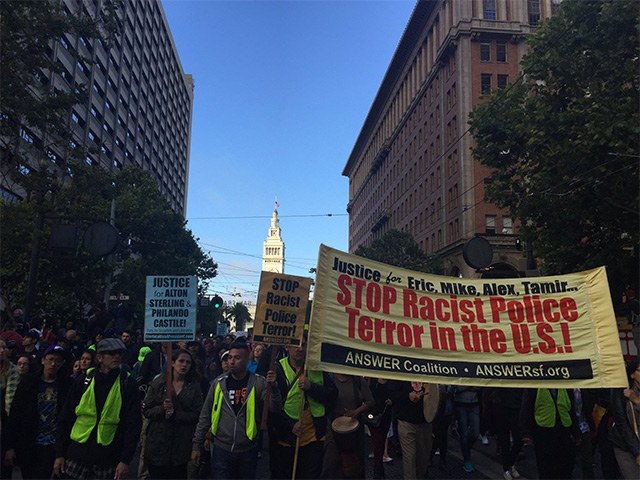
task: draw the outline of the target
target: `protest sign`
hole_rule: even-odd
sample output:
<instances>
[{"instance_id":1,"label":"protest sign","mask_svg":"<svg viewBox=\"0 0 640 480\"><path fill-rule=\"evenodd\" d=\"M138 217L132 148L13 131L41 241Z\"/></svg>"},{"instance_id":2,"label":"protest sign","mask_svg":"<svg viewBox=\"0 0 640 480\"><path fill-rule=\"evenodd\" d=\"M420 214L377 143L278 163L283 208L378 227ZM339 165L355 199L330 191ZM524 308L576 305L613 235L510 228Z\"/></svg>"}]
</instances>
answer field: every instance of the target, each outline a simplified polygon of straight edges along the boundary
<instances>
[{"instance_id":1,"label":"protest sign","mask_svg":"<svg viewBox=\"0 0 640 480\"><path fill-rule=\"evenodd\" d=\"M256 313L253 330L253 342L275 345L300 345L304 331L305 316L308 302L311 282L310 278L295 276L263 271L261 274Z\"/></svg>"},{"instance_id":2,"label":"protest sign","mask_svg":"<svg viewBox=\"0 0 640 480\"><path fill-rule=\"evenodd\" d=\"M195 339L197 300L197 280L195 276L147 276L146 291L144 340L148 342L158 341L162 342L189 341Z\"/></svg>"},{"instance_id":3,"label":"protest sign","mask_svg":"<svg viewBox=\"0 0 640 480\"><path fill-rule=\"evenodd\" d=\"M352 255L321 245L319 255L309 336L307 368L341 373L393 379L482 386L607 388L627 386L618 333L604 268L553 277L507 279L468 279L432 275L406 270Z\"/></svg>"}]
</instances>

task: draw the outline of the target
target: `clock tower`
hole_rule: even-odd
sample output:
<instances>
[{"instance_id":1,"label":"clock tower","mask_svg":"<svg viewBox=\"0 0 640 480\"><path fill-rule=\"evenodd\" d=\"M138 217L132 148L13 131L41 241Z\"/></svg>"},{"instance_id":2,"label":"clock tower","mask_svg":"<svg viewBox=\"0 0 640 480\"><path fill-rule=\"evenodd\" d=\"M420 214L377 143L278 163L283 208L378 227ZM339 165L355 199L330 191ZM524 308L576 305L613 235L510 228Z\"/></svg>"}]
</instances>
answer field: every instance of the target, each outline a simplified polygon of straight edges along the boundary
<instances>
[{"instance_id":1,"label":"clock tower","mask_svg":"<svg viewBox=\"0 0 640 480\"><path fill-rule=\"evenodd\" d=\"M281 236L281 230L279 224L278 213L277 209L278 205L277 202L272 215L270 228L269 228L267 237L263 244L262 269L264 271L278 273L284 273L284 254L285 246Z\"/></svg>"}]
</instances>

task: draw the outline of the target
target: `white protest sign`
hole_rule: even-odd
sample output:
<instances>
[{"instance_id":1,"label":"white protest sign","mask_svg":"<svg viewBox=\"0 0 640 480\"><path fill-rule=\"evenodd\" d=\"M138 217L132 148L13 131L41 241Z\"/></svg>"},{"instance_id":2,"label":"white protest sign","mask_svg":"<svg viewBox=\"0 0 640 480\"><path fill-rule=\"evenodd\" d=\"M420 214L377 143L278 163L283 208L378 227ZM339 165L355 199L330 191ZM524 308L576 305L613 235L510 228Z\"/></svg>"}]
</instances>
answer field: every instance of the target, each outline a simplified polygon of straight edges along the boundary
<instances>
[{"instance_id":1,"label":"white protest sign","mask_svg":"<svg viewBox=\"0 0 640 480\"><path fill-rule=\"evenodd\" d=\"M148 342L165 342L186 341L195 340L197 300L197 280L195 276L147 276L146 288L145 317L144 340Z\"/></svg>"}]
</instances>

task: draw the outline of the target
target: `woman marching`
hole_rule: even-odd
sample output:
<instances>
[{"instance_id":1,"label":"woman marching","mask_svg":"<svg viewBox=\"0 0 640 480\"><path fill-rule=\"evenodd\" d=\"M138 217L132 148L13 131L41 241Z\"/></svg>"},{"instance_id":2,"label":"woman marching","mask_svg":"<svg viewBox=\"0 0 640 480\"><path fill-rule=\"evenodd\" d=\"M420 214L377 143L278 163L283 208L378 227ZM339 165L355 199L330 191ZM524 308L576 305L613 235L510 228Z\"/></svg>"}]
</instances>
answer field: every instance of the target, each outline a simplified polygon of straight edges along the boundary
<instances>
[{"instance_id":1,"label":"woman marching","mask_svg":"<svg viewBox=\"0 0 640 480\"><path fill-rule=\"evenodd\" d=\"M187 478L187 466L191 453L193 436L203 402L199 381L196 377L194 361L190 351L180 349L172 362L172 395L168 399L166 375L159 376L151 383L143 404L143 414L149 421L144 457L152 479Z\"/></svg>"}]
</instances>

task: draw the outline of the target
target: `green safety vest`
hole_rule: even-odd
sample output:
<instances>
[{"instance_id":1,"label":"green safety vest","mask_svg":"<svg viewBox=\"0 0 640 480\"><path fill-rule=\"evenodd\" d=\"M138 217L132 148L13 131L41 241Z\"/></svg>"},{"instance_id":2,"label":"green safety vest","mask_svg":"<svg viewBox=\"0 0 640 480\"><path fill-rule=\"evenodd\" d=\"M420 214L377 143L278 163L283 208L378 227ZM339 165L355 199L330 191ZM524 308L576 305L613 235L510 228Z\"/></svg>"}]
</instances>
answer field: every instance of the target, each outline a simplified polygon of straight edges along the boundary
<instances>
[{"instance_id":1,"label":"green safety vest","mask_svg":"<svg viewBox=\"0 0 640 480\"><path fill-rule=\"evenodd\" d=\"M556 424L556 411L558 412L561 422L564 427L570 427L572 423L570 412L571 404L567 391L564 389L558 389L555 403L550 391L546 388L541 388L537 390L535 402L534 411L536 424L541 427L548 428L553 428Z\"/></svg>"},{"instance_id":2,"label":"green safety vest","mask_svg":"<svg viewBox=\"0 0 640 480\"><path fill-rule=\"evenodd\" d=\"M249 440L252 440L256 438L258 430L256 421L255 396L256 386L253 387L245 403L246 409L246 426L245 424L246 435ZM215 437L217 430L221 415L222 405L224 401L224 395L219 381L218 381L214 394L214 399L211 420L211 432Z\"/></svg>"},{"instance_id":3,"label":"green safety vest","mask_svg":"<svg viewBox=\"0 0 640 480\"><path fill-rule=\"evenodd\" d=\"M299 420L301 395L301 390L295 387L291 388L296 378L296 373L290 365L287 358L282 358L280 362L286 377L288 385L290 386L284 406L284 412L291 418L295 420ZM307 395L306 398L308 402L312 417L318 418L325 416L325 408L321 403ZM322 372L314 371L308 371L308 377L311 382L316 384L323 385L323 376Z\"/></svg>"},{"instance_id":4,"label":"green safety vest","mask_svg":"<svg viewBox=\"0 0 640 480\"><path fill-rule=\"evenodd\" d=\"M97 422L97 412L94 386L95 386L94 376L88 377L89 381L89 385L82 396L79 403L75 408L76 420L72 428L70 438L74 441L80 443L86 443L97 424L98 428L97 433L97 444L105 446L110 445L114 438L119 423L122 404L121 381L119 374L108 394L100 416L99 422ZM88 373L94 369L90 369Z\"/></svg>"}]
</instances>

